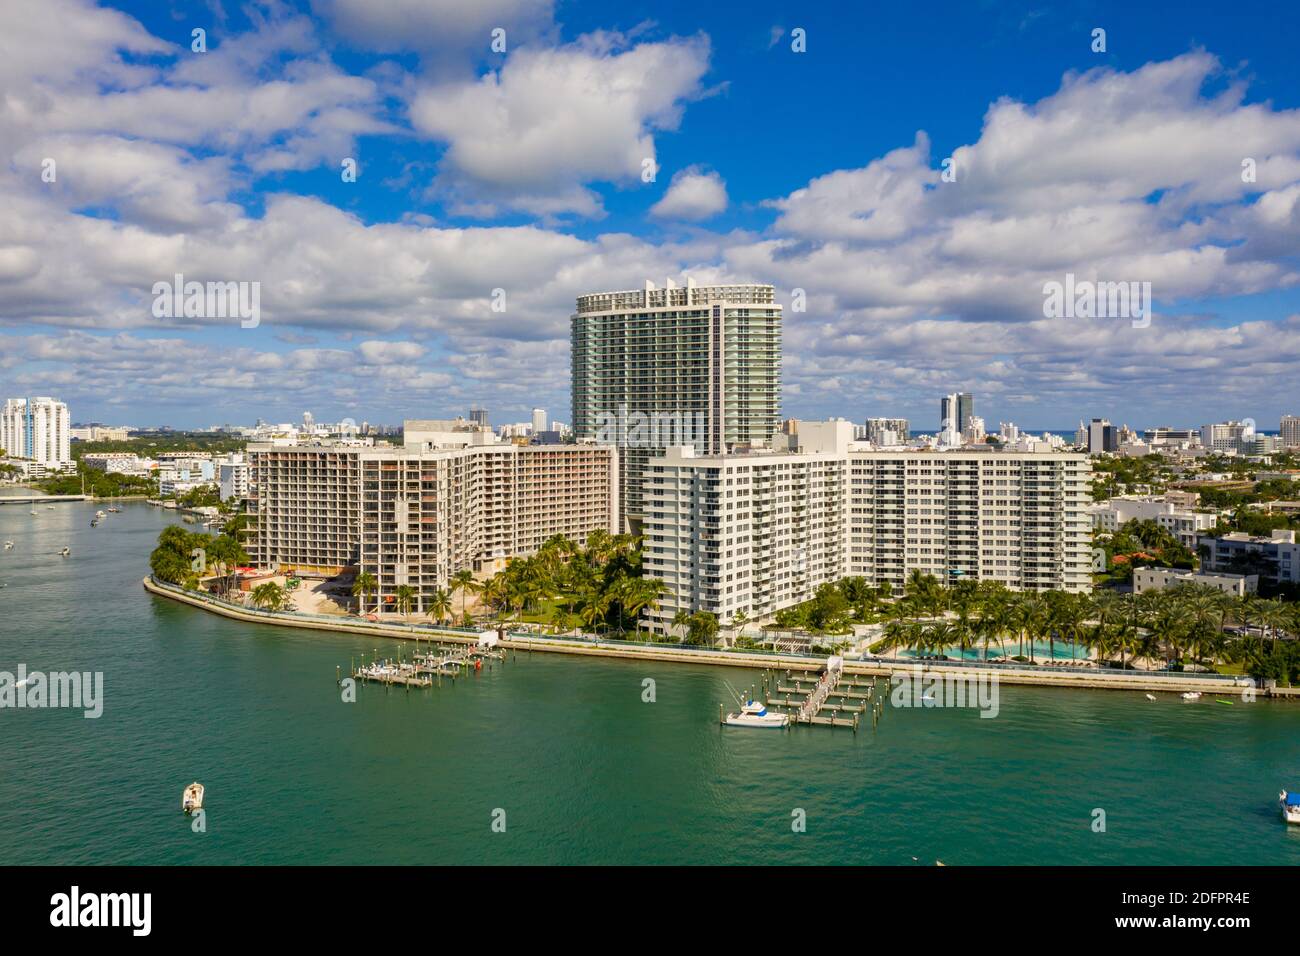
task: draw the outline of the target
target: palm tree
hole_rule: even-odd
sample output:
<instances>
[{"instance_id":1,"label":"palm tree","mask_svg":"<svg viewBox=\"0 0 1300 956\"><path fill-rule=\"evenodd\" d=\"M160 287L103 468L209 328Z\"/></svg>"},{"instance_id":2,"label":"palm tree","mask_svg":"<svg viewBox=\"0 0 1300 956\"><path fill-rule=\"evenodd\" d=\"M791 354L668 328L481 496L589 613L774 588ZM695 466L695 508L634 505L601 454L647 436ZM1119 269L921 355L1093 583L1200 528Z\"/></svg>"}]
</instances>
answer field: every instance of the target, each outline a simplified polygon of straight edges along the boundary
<instances>
[{"instance_id":1,"label":"palm tree","mask_svg":"<svg viewBox=\"0 0 1300 956\"><path fill-rule=\"evenodd\" d=\"M708 646L713 644L716 640L719 628L717 617L712 612L701 611L691 615L688 637L688 643Z\"/></svg>"},{"instance_id":2,"label":"palm tree","mask_svg":"<svg viewBox=\"0 0 1300 956\"><path fill-rule=\"evenodd\" d=\"M461 596L462 612L462 621L466 616L466 595L470 593L476 593L481 590L481 586L476 579L471 570L463 569L454 574L449 581L452 591L459 591Z\"/></svg>"},{"instance_id":3,"label":"palm tree","mask_svg":"<svg viewBox=\"0 0 1300 956\"><path fill-rule=\"evenodd\" d=\"M445 589L437 588L429 600L426 612L438 624L451 615L453 607L450 593Z\"/></svg>"},{"instance_id":4,"label":"palm tree","mask_svg":"<svg viewBox=\"0 0 1300 956\"><path fill-rule=\"evenodd\" d=\"M408 585L404 584L399 586L395 589L394 596L395 607L398 613L409 617L411 611L415 600L416 594L415 589Z\"/></svg>"},{"instance_id":5,"label":"palm tree","mask_svg":"<svg viewBox=\"0 0 1300 956\"><path fill-rule=\"evenodd\" d=\"M358 573L354 579L351 590L352 596L358 598L358 613L362 613L364 609L364 598L376 592L378 587L378 582L372 573L363 571Z\"/></svg>"},{"instance_id":6,"label":"palm tree","mask_svg":"<svg viewBox=\"0 0 1300 956\"><path fill-rule=\"evenodd\" d=\"M255 587L250 598L254 606L263 609L273 611L280 609L284 602L284 592L280 585L273 582L267 582Z\"/></svg>"},{"instance_id":7,"label":"palm tree","mask_svg":"<svg viewBox=\"0 0 1300 956\"><path fill-rule=\"evenodd\" d=\"M671 626L682 629L681 639L684 640L686 629L689 627L691 614L686 608L680 608L675 612Z\"/></svg>"}]
</instances>

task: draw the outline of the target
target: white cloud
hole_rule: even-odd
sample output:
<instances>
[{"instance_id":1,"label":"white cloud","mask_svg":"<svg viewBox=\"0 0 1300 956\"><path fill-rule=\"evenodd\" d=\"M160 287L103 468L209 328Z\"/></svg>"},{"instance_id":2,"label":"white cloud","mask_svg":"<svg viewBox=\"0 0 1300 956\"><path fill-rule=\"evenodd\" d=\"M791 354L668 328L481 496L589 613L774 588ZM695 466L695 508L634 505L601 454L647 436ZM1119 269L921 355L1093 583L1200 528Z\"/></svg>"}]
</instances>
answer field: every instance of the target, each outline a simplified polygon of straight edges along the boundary
<instances>
[{"instance_id":1,"label":"white cloud","mask_svg":"<svg viewBox=\"0 0 1300 956\"><path fill-rule=\"evenodd\" d=\"M471 82L448 82L419 91L411 105L411 121L418 131L449 144L436 186L440 193L538 213L576 212L587 217L599 213L599 199L582 185L594 181L625 183L639 181L645 160L655 161L654 132L676 129L684 101L701 94L700 80L708 68L709 42L702 37L630 45L620 34L592 34L571 45L550 49L521 49L511 54L502 68Z\"/></svg>"},{"instance_id":2,"label":"white cloud","mask_svg":"<svg viewBox=\"0 0 1300 956\"><path fill-rule=\"evenodd\" d=\"M718 173L711 171L702 171L696 166L675 173L669 187L663 198L651 207L650 214L657 218L696 221L704 220L724 211L727 207L728 201L725 183Z\"/></svg>"}]
</instances>

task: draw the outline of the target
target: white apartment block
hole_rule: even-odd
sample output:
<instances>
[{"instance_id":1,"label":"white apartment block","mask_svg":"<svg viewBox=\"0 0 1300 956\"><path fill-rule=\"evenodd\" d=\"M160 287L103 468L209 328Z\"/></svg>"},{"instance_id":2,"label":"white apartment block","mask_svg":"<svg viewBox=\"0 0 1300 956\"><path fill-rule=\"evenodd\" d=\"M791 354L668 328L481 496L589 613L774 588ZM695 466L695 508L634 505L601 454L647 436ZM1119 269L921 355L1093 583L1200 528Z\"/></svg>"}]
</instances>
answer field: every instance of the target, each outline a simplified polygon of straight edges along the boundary
<instances>
[{"instance_id":1,"label":"white apartment block","mask_svg":"<svg viewBox=\"0 0 1300 956\"><path fill-rule=\"evenodd\" d=\"M646 618L651 629L667 633L678 609L711 611L726 623L739 611L754 620L813 597L819 585L846 576L845 524L846 456L833 454L771 453L698 457L690 447L678 447L651 461L646 473L643 563L647 576L662 579L670 592Z\"/></svg>"},{"instance_id":2,"label":"white apartment block","mask_svg":"<svg viewBox=\"0 0 1300 956\"><path fill-rule=\"evenodd\" d=\"M1198 538L1198 550L1201 554L1203 571L1218 573L1257 573L1260 580L1281 583L1300 583L1300 547L1294 530L1276 529L1267 536L1254 536L1241 532L1233 532L1217 538L1205 536Z\"/></svg>"},{"instance_id":3,"label":"white apartment block","mask_svg":"<svg viewBox=\"0 0 1300 956\"><path fill-rule=\"evenodd\" d=\"M1199 534L1213 528L1217 522L1217 515L1193 511L1162 497L1119 496L1088 505L1087 510L1096 529L1113 533L1131 520L1149 520L1168 530L1189 550L1195 551Z\"/></svg>"},{"instance_id":4,"label":"white apartment block","mask_svg":"<svg viewBox=\"0 0 1300 956\"><path fill-rule=\"evenodd\" d=\"M1249 594L1257 593L1258 575L1197 572L1192 570L1157 567L1134 568L1133 579L1134 593L1157 590L1184 584L1195 584L1214 588L1225 593L1240 597Z\"/></svg>"},{"instance_id":5,"label":"white apartment block","mask_svg":"<svg viewBox=\"0 0 1300 956\"><path fill-rule=\"evenodd\" d=\"M1241 421L1229 421L1229 422L1203 425L1201 431L1201 443L1207 450L1220 453L1241 453L1243 441L1253 436L1253 429Z\"/></svg>"},{"instance_id":6,"label":"white apartment block","mask_svg":"<svg viewBox=\"0 0 1300 956\"><path fill-rule=\"evenodd\" d=\"M620 446L621 517L636 522L642 517L642 476L649 459L669 447L689 445L699 454L717 454L768 441L779 423L782 307L776 303L771 284L697 286L692 279L681 289L670 280L662 290L647 281L643 290L589 294L578 297L571 321L571 356L573 427L577 441L608 441ZM656 415L662 425L645 429L644 422Z\"/></svg>"},{"instance_id":7,"label":"white apartment block","mask_svg":"<svg viewBox=\"0 0 1300 956\"><path fill-rule=\"evenodd\" d=\"M1086 510L1091 469L1086 455L1072 452L1010 453L989 448L940 452L865 450L851 446L841 428L814 429L810 425L852 425L799 422L797 451L696 457L687 449L674 449L651 461L647 472L644 564L648 575L663 579L671 593L647 619L653 629L666 632L677 609L713 611L725 624L739 611L754 620L811 598L821 583L859 575L875 587L888 581L897 593L913 569L950 584L960 580L994 580L1018 590L1091 590L1091 522Z\"/></svg>"},{"instance_id":8,"label":"white apartment block","mask_svg":"<svg viewBox=\"0 0 1300 956\"><path fill-rule=\"evenodd\" d=\"M250 510L256 518L248 549L256 565L290 567L307 572L335 574L350 566L375 575L379 584L378 600L388 606L400 585L412 586L418 594L417 610L460 569L479 570L536 552L547 539L559 533L581 542L593 530L617 531L618 458L613 446L496 444L441 447L423 442L400 446L350 444L325 441L293 446L250 444Z\"/></svg>"},{"instance_id":9,"label":"white apartment block","mask_svg":"<svg viewBox=\"0 0 1300 956\"><path fill-rule=\"evenodd\" d=\"M243 453L231 453L226 459L218 463L218 487L221 501L240 500L247 497L249 493L251 467Z\"/></svg>"},{"instance_id":10,"label":"white apartment block","mask_svg":"<svg viewBox=\"0 0 1300 956\"><path fill-rule=\"evenodd\" d=\"M8 456L29 459L49 469L61 469L71 466L69 413L66 404L49 397L8 399L0 411L0 446Z\"/></svg>"},{"instance_id":11,"label":"white apartment block","mask_svg":"<svg viewBox=\"0 0 1300 956\"><path fill-rule=\"evenodd\" d=\"M1086 591L1091 590L1091 523L1086 513L1091 469L1086 455L1071 452L1025 453L977 449L945 452L849 452L849 575L865 577L874 587L886 582L899 591L912 569L933 575L948 585L960 580L997 580L1012 589Z\"/></svg>"}]
</instances>

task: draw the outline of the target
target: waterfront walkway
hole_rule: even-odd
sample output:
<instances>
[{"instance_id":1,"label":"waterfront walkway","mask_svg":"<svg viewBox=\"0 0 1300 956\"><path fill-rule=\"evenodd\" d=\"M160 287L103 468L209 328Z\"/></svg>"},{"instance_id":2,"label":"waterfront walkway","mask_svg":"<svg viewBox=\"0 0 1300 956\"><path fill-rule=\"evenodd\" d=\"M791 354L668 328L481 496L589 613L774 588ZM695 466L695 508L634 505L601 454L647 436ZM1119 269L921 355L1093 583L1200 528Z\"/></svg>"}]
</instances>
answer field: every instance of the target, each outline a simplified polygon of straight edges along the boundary
<instances>
[{"instance_id":1,"label":"waterfront walkway","mask_svg":"<svg viewBox=\"0 0 1300 956\"><path fill-rule=\"evenodd\" d=\"M920 668L927 674L992 679L1004 684L1156 692L1199 691L1203 693L1238 696L1249 683L1247 678L1230 675L1173 672L1107 671L1089 668L1037 669L1031 666L974 662L874 659L844 661L844 674L887 677ZM823 656L753 651L727 651L689 646L623 642L595 637L545 637L528 634L508 633L500 645L505 648L586 656L771 669L819 671L827 665ZM246 608L145 577L142 585L150 593L238 620L271 625L389 637L402 640L476 642L481 629L359 621ZM1300 697L1300 688L1280 688L1272 691L1258 690L1259 696Z\"/></svg>"}]
</instances>

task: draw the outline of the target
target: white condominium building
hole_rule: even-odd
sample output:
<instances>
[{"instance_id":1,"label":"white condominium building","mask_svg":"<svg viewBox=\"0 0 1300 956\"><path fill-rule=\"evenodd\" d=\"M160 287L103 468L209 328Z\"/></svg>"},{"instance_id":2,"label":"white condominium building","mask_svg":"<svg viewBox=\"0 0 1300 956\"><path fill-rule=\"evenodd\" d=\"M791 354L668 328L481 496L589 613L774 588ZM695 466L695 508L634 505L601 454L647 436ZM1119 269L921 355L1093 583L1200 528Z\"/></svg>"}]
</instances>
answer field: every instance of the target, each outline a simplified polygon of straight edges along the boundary
<instances>
[{"instance_id":1,"label":"white condominium building","mask_svg":"<svg viewBox=\"0 0 1300 956\"><path fill-rule=\"evenodd\" d=\"M652 628L667 632L678 609L711 611L726 623L739 611L754 620L811 598L820 584L853 575L901 590L910 571L919 570L949 584L962 579L999 581L1014 589L1086 591L1091 588L1090 519L1087 512L1090 466L1086 455L1078 453L1013 453L981 448L967 451L872 451L851 447L842 429L799 423L797 451L697 457L679 448L651 461L647 472L644 564L648 575L663 579L670 593L647 618Z\"/></svg>"},{"instance_id":2,"label":"white condominium building","mask_svg":"<svg viewBox=\"0 0 1300 956\"><path fill-rule=\"evenodd\" d=\"M737 447L765 443L779 424L782 309L770 284L698 286L691 279L683 289L669 281L663 290L648 282L643 290L580 295L571 321L572 402L574 434L579 441L613 442L621 448L621 517L635 521L642 516L641 484L646 461L671 446L690 446L699 454L720 454Z\"/></svg>"},{"instance_id":3,"label":"white condominium building","mask_svg":"<svg viewBox=\"0 0 1300 956\"><path fill-rule=\"evenodd\" d=\"M647 576L662 579L670 592L646 618L653 629L667 633L677 611L709 611L728 622L740 611L753 620L813 597L818 586L846 575L845 525L844 521L847 463L845 456L774 452L697 458L691 448L676 448L651 461L646 476L643 563Z\"/></svg>"},{"instance_id":4,"label":"white condominium building","mask_svg":"<svg viewBox=\"0 0 1300 956\"><path fill-rule=\"evenodd\" d=\"M996 580L1014 589L1086 591L1091 589L1091 522L1084 509L1089 499L1090 467L1087 456L1075 452L1017 453L977 449L945 452L849 452L849 575L865 577L874 587L888 581L895 590L902 588L910 571L919 570L949 584L962 580Z\"/></svg>"},{"instance_id":5,"label":"white condominium building","mask_svg":"<svg viewBox=\"0 0 1300 956\"><path fill-rule=\"evenodd\" d=\"M448 587L450 576L462 569L479 570L512 557L533 554L549 538L559 533L581 542L595 529L617 532L617 454L613 446L492 444L443 447L421 442L406 446L346 444L325 440L296 446L253 444L248 447L251 472L250 509L256 517L247 550L259 566L279 565L303 571L334 574L351 565L376 576L379 602L391 607L398 587L411 586L418 596L414 611L423 611L435 589Z\"/></svg>"},{"instance_id":6,"label":"white condominium building","mask_svg":"<svg viewBox=\"0 0 1300 956\"><path fill-rule=\"evenodd\" d=\"M243 453L231 453L225 460L218 462L218 479L220 499L224 501L232 500L241 500L249 495L251 466Z\"/></svg>"},{"instance_id":7,"label":"white condominium building","mask_svg":"<svg viewBox=\"0 0 1300 956\"><path fill-rule=\"evenodd\" d=\"M67 468L73 461L70 451L70 429L68 407L62 402L49 397L8 399L0 411L0 445L10 457L30 459L50 469Z\"/></svg>"},{"instance_id":8,"label":"white condominium building","mask_svg":"<svg viewBox=\"0 0 1300 956\"><path fill-rule=\"evenodd\" d=\"M1131 520L1150 520L1167 529L1189 550L1195 551L1199 533L1213 528L1217 522L1216 514L1198 512L1162 497L1119 496L1100 502L1088 504L1086 510L1096 529L1113 533Z\"/></svg>"}]
</instances>

